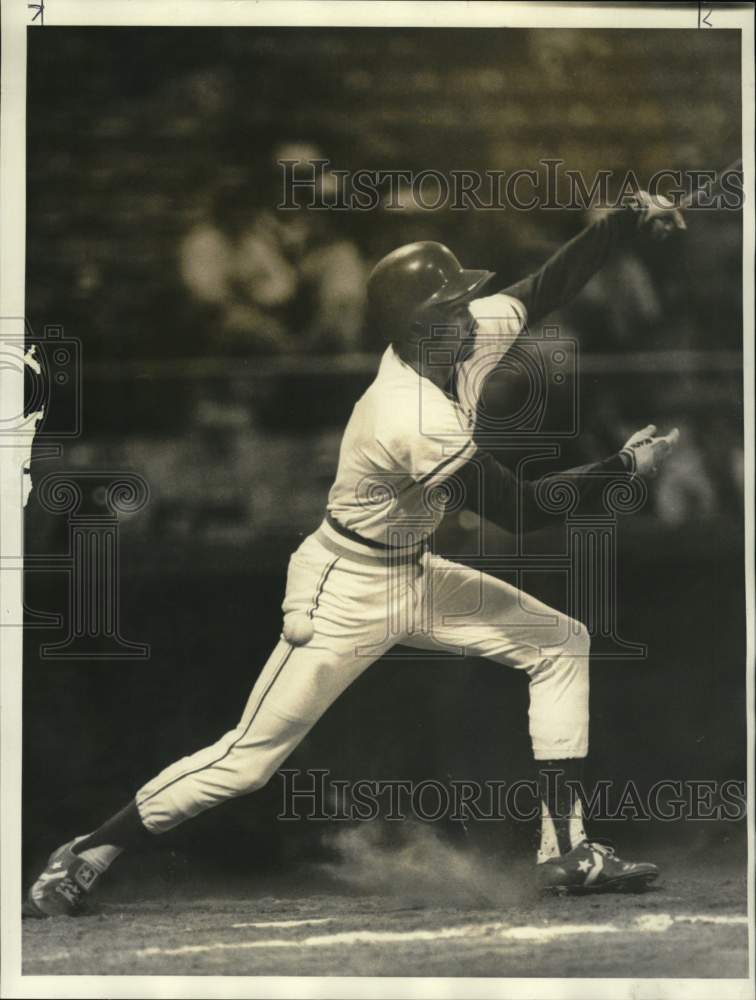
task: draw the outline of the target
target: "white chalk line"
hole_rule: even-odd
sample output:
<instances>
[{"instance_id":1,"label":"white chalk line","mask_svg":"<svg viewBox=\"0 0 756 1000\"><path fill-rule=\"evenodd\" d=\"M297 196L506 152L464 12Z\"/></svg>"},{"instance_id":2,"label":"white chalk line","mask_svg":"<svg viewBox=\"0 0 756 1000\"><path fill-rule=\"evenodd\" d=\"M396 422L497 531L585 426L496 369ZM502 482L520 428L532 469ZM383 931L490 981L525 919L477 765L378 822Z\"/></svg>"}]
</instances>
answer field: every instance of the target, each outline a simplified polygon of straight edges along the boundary
<instances>
[{"instance_id":1,"label":"white chalk line","mask_svg":"<svg viewBox=\"0 0 756 1000\"><path fill-rule=\"evenodd\" d=\"M332 922L337 919L333 917L325 917L323 918L316 918L284 920L262 921L234 923L230 926L234 929L249 928L267 928L271 927L286 928L296 927L308 925L318 925Z\"/></svg>"},{"instance_id":2,"label":"white chalk line","mask_svg":"<svg viewBox=\"0 0 756 1000\"><path fill-rule=\"evenodd\" d=\"M512 927L501 922L486 924L475 924L429 930L421 929L410 931L380 931L358 930L311 936L301 939L269 939L235 942L218 942L202 945L188 945L169 949L154 947L143 949L136 953L141 957L161 956L177 956L217 951L277 948L312 948L362 944L404 943L426 941L437 941L463 938L512 937L529 940L540 935L549 935L549 939L558 934L611 933L618 929L611 925L562 925L556 928Z\"/></svg>"},{"instance_id":3,"label":"white chalk line","mask_svg":"<svg viewBox=\"0 0 756 1000\"><path fill-rule=\"evenodd\" d=\"M291 948L313 948L363 944L372 945L489 937L498 940L526 941L544 944L559 938L584 934L611 934L629 930L641 933L654 933L667 930L676 924L701 923L716 925L748 924L748 917L733 915L689 915L649 914L638 917L629 927L612 924L558 924L538 926L515 926L501 922L463 925L432 930L421 929L410 931L376 931L364 930L344 931L331 934L310 936L302 939L279 938L234 942L216 942L199 945L188 945L171 948L151 947L134 952L138 957L176 956L212 952L216 951Z\"/></svg>"},{"instance_id":4,"label":"white chalk line","mask_svg":"<svg viewBox=\"0 0 756 1000\"><path fill-rule=\"evenodd\" d=\"M648 914L637 917L635 921L636 929L655 932L666 930L676 923L701 923L715 925L727 925L748 924L747 916L731 915L678 915L674 916L664 913L662 914Z\"/></svg>"},{"instance_id":5,"label":"white chalk line","mask_svg":"<svg viewBox=\"0 0 756 1000\"><path fill-rule=\"evenodd\" d=\"M545 944L560 938L583 934L612 934L620 932L659 933L681 924L705 924L717 926L748 925L747 916L698 914L676 915L662 913L637 916L630 925L620 926L611 923L573 924L513 925L501 921L485 923L460 925L432 930L388 931L352 930L300 938L270 938L250 941L220 942L165 948L155 946L131 951L134 957L171 957L215 952L274 949L293 949L477 939L489 938L492 942L506 940ZM340 918L326 917L307 920L273 921L229 925L234 928L278 926L278 928L332 922ZM62 961L72 957L71 950L36 957L36 961L45 962Z\"/></svg>"}]
</instances>

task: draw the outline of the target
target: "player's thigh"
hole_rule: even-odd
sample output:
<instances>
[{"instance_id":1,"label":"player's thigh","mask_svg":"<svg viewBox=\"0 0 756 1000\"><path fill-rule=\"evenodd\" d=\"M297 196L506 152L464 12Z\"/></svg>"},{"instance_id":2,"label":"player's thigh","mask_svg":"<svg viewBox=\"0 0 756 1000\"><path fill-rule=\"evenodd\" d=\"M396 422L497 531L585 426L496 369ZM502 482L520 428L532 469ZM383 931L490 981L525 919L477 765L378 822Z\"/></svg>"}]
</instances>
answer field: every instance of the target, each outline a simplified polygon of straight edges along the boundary
<instances>
[{"instance_id":1,"label":"player's thigh","mask_svg":"<svg viewBox=\"0 0 756 1000\"><path fill-rule=\"evenodd\" d=\"M332 554L308 538L291 558L288 571L286 593L283 603L284 633L264 667L250 696L242 721L258 711L262 703L282 718L295 722L312 723L369 666L397 641L386 623L386 585L382 568L365 566ZM298 646L287 641L287 619L305 625L304 635L310 638Z\"/></svg>"},{"instance_id":2,"label":"player's thigh","mask_svg":"<svg viewBox=\"0 0 756 1000\"><path fill-rule=\"evenodd\" d=\"M391 646L381 641L383 637L366 630L349 638L336 641L324 641L316 636L306 645L294 646L282 639L275 648L250 696L242 721L256 712L262 703L282 719L295 723L313 723L329 707L352 682Z\"/></svg>"},{"instance_id":3,"label":"player's thigh","mask_svg":"<svg viewBox=\"0 0 756 1000\"><path fill-rule=\"evenodd\" d=\"M412 645L439 649L448 648L494 658L515 665L526 665L572 642L576 634L585 632L577 622L515 586L480 570L465 566L437 556L430 556L427 567L425 630L423 635L413 637Z\"/></svg>"}]
</instances>

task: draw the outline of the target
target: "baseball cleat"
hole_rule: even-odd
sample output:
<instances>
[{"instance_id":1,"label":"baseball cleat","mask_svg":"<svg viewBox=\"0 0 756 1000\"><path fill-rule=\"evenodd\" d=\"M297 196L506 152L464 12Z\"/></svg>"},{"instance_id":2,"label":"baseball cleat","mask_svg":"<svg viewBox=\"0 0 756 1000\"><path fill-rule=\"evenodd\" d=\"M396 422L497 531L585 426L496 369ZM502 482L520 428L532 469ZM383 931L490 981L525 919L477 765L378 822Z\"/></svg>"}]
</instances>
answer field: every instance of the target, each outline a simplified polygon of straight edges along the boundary
<instances>
[{"instance_id":1,"label":"baseball cleat","mask_svg":"<svg viewBox=\"0 0 756 1000\"><path fill-rule=\"evenodd\" d=\"M659 876L659 870L656 865L646 862L626 862L616 856L613 846L605 841L585 840L565 854L537 865L537 876L541 892L556 894L575 894L606 891L642 891Z\"/></svg>"},{"instance_id":2,"label":"baseball cleat","mask_svg":"<svg viewBox=\"0 0 756 1000\"><path fill-rule=\"evenodd\" d=\"M87 896L99 874L91 865L72 851L73 841L56 849L49 857L46 868L32 885L22 908L22 916L39 918L64 915L71 916L79 915L85 909Z\"/></svg>"}]
</instances>

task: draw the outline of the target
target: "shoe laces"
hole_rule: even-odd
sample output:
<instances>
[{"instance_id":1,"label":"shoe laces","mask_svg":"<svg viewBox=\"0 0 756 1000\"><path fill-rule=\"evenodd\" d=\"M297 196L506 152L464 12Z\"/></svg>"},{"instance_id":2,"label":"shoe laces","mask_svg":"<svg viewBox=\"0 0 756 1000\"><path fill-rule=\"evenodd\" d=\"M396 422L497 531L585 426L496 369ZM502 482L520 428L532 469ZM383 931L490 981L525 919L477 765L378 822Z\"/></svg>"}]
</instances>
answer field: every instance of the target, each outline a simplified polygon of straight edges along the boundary
<instances>
[{"instance_id":1,"label":"shoe laces","mask_svg":"<svg viewBox=\"0 0 756 1000\"><path fill-rule=\"evenodd\" d=\"M607 857L615 857L615 849L613 844L609 841L601 839L591 840L585 841L588 847Z\"/></svg>"}]
</instances>

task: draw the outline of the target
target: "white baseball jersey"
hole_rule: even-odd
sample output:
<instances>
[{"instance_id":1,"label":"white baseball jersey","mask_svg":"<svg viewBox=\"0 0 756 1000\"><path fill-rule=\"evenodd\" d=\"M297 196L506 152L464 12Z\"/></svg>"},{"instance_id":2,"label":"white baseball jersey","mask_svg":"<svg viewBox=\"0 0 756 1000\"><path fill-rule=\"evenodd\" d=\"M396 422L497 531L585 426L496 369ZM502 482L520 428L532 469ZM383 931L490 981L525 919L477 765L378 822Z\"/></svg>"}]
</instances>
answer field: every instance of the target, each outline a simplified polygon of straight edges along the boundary
<instances>
[{"instance_id":1,"label":"white baseball jersey","mask_svg":"<svg viewBox=\"0 0 756 1000\"><path fill-rule=\"evenodd\" d=\"M401 359L391 345L385 350L376 378L355 406L342 439L336 478L328 497L327 511L338 524L370 540L394 547L412 545L433 532L443 517L443 506L429 497L429 490L466 463L477 450L473 439L477 407L485 380L514 342L525 322L525 309L516 299L500 294L472 301L469 308L476 322L471 353L457 368L453 395L448 394Z\"/></svg>"}]
</instances>

